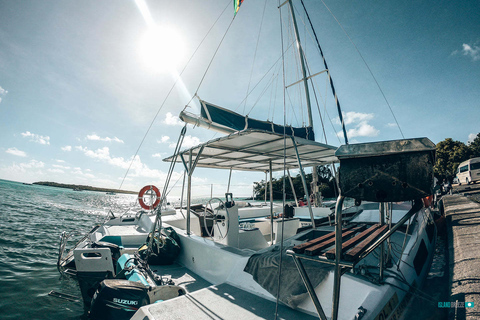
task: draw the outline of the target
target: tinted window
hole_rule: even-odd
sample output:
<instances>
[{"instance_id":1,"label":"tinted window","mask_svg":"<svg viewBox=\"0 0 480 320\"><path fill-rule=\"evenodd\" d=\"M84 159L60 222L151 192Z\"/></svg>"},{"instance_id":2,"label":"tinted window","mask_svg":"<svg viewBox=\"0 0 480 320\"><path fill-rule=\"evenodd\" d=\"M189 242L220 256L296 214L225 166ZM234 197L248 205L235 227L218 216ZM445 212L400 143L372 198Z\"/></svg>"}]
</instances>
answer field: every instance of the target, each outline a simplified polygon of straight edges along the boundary
<instances>
[{"instance_id":1,"label":"tinted window","mask_svg":"<svg viewBox=\"0 0 480 320\"><path fill-rule=\"evenodd\" d=\"M460 167L459 170L460 173L468 171L468 165L467 165Z\"/></svg>"},{"instance_id":2,"label":"tinted window","mask_svg":"<svg viewBox=\"0 0 480 320\"><path fill-rule=\"evenodd\" d=\"M478 163L471 163L470 166L470 170L476 170L480 169L480 162L476 162Z\"/></svg>"}]
</instances>

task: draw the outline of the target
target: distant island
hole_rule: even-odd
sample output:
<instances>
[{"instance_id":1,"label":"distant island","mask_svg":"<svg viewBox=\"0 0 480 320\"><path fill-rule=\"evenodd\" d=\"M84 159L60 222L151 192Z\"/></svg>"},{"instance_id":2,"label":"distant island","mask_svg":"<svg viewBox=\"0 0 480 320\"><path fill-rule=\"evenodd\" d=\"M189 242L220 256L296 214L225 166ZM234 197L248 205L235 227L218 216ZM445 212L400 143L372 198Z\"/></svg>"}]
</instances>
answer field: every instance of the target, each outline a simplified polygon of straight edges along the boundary
<instances>
[{"instance_id":1,"label":"distant island","mask_svg":"<svg viewBox=\"0 0 480 320\"><path fill-rule=\"evenodd\" d=\"M137 192L124 190L116 189L101 188L89 186L82 185L68 184L63 184L54 182L50 182L42 181L40 182L35 182L32 184L37 185L41 185L46 186L63 188L72 189L78 191L83 191L83 190L100 192L113 193L135 194L139 193Z\"/></svg>"}]
</instances>

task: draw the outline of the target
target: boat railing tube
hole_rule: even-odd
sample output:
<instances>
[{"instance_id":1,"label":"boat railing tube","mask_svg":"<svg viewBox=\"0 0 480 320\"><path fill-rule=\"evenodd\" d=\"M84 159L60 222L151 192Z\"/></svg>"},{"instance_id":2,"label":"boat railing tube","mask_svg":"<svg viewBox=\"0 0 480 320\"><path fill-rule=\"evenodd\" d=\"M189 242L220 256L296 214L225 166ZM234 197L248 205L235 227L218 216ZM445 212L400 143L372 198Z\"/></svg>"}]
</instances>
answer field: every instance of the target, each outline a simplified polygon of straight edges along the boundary
<instances>
[{"instance_id":1,"label":"boat railing tube","mask_svg":"<svg viewBox=\"0 0 480 320\"><path fill-rule=\"evenodd\" d=\"M399 228L416 213L423 208L423 203L421 199L415 199L412 208L388 231L383 235L373 244L367 249L359 256L358 261L364 258L372 252L395 232Z\"/></svg>"}]
</instances>

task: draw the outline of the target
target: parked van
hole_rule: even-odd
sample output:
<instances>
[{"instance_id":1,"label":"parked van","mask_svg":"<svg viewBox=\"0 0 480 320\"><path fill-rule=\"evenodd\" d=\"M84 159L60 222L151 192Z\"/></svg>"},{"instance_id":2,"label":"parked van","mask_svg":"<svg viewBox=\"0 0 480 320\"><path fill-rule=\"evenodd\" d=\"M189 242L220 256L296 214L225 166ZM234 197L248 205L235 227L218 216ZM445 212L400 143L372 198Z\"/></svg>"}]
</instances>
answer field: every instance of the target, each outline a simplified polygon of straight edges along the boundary
<instances>
[{"instance_id":1,"label":"parked van","mask_svg":"<svg viewBox=\"0 0 480 320\"><path fill-rule=\"evenodd\" d=\"M478 158L473 158L463 162L459 165L457 172L457 179L460 186L463 183L470 184L471 182L475 183L476 181L480 181L480 157L476 157Z\"/></svg>"}]
</instances>

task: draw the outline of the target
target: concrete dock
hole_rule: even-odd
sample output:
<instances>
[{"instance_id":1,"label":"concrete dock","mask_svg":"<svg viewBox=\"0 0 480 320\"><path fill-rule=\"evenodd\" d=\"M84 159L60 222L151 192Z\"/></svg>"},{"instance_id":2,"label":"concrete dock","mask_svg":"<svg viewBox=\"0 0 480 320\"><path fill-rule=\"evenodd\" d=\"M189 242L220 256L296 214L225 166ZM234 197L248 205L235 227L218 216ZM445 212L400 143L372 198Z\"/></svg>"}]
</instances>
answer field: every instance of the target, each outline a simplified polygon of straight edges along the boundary
<instances>
[{"instance_id":1,"label":"concrete dock","mask_svg":"<svg viewBox=\"0 0 480 320\"><path fill-rule=\"evenodd\" d=\"M480 204L475 201L480 201L480 185L473 185L469 186L458 186L454 187L454 195L443 196L443 203L446 220L448 249L449 271L449 289L450 293L449 306L449 319L480 319Z\"/></svg>"}]
</instances>

